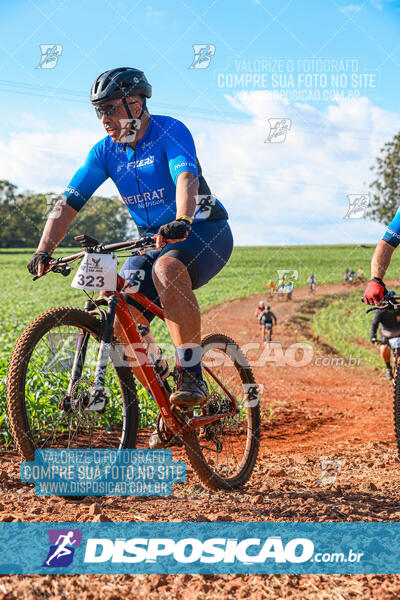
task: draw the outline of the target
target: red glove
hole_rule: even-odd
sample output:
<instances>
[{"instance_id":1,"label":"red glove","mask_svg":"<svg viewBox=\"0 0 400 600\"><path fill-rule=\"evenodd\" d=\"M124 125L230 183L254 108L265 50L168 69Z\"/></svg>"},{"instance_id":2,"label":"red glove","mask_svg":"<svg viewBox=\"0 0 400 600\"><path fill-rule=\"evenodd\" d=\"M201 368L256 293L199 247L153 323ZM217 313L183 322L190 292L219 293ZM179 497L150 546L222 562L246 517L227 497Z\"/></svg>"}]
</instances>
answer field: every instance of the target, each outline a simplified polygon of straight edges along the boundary
<instances>
[{"instance_id":1,"label":"red glove","mask_svg":"<svg viewBox=\"0 0 400 600\"><path fill-rule=\"evenodd\" d=\"M369 281L363 297L364 302L369 305L378 304L383 300L385 295L387 291L384 283L381 279L377 278L373 278L373 279Z\"/></svg>"}]
</instances>

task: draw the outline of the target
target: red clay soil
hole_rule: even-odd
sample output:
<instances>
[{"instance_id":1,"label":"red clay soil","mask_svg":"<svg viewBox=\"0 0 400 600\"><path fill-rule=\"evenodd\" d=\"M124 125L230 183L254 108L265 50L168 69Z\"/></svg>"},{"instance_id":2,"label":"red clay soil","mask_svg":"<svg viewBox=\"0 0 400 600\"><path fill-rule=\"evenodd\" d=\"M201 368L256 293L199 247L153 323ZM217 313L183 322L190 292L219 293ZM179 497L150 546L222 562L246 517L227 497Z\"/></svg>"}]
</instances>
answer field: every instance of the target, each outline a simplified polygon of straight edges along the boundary
<instances>
[{"instance_id":1,"label":"red clay soil","mask_svg":"<svg viewBox=\"0 0 400 600\"><path fill-rule=\"evenodd\" d=\"M252 477L241 491L225 493L208 492L199 485L190 467L186 484L175 485L173 495L168 497L87 498L81 502L58 498L40 498L35 496L32 487L19 481L19 458L13 452L3 452L0 467L0 521L162 521L400 521L400 486L397 478L400 468L392 422L392 388L379 371L362 366L317 366L321 356L338 357L327 347L314 342L315 357L307 366L276 366L272 361L253 369L257 382L265 386L262 401L262 438L259 458ZM40 598L55 600L138 599L218 599L225 598L335 600L360 598L393 599L400 597L400 576L191 576L187 575L43 576L0 576L0 600ZM225 332L241 344L258 341L259 333L254 311L261 296L253 296L211 309L203 317L203 333L214 331ZM293 302L271 302L278 320L273 339L281 342L284 350L293 343L304 340L306 333L288 322L309 295L306 288L296 290ZM323 458L341 460L341 470L334 485L319 485ZM318 287L316 297L350 289L340 284ZM249 352L248 357L255 358L258 354Z\"/></svg>"}]
</instances>

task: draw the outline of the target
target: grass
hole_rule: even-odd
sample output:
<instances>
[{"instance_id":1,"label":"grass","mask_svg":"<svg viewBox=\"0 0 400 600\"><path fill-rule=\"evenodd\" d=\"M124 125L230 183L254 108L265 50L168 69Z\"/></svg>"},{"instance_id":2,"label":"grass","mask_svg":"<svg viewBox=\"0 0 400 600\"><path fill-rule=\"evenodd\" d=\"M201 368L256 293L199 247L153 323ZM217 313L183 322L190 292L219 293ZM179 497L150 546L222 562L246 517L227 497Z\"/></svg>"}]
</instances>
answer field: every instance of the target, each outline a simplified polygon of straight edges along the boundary
<instances>
[{"instance_id":1,"label":"grass","mask_svg":"<svg viewBox=\"0 0 400 600\"><path fill-rule=\"evenodd\" d=\"M347 358L360 358L362 366L368 365L381 368L383 364L381 359L370 342L369 335L373 313L366 314L367 306L360 301L360 289L350 293L347 297L341 298L318 311L312 318L312 327L315 333L332 346L338 353Z\"/></svg>"},{"instance_id":2,"label":"grass","mask_svg":"<svg viewBox=\"0 0 400 600\"><path fill-rule=\"evenodd\" d=\"M229 299L240 298L253 294L263 294L267 279L277 280L277 270L298 271L297 285L304 285L311 272L316 275L318 284L340 282L346 267L357 269L361 267L368 273L373 247L339 246L235 247L231 258L223 270L205 286L195 292L202 310L224 302ZM1 250L0 251L0 266L3 277L0 292L1 329L0 338L0 442L10 443L5 407L5 377L11 352L19 335L31 320L40 313L55 306L74 306L82 308L86 297L83 293L70 287L72 277L51 274L34 283L25 267L33 250L21 249ZM374 354L351 342L352 336L368 339L368 319L364 314L365 308L355 300L359 290L349 302L339 303L320 311L314 318L313 325L321 336L325 337L345 355L359 353L368 364L374 364ZM151 326L159 342L165 343L170 339L163 322L157 321ZM395 254L387 278L397 278L400 265L400 255ZM155 414L143 392L141 396L142 403L147 403L146 413L154 419ZM54 256L70 255L73 250L57 251Z\"/></svg>"}]
</instances>

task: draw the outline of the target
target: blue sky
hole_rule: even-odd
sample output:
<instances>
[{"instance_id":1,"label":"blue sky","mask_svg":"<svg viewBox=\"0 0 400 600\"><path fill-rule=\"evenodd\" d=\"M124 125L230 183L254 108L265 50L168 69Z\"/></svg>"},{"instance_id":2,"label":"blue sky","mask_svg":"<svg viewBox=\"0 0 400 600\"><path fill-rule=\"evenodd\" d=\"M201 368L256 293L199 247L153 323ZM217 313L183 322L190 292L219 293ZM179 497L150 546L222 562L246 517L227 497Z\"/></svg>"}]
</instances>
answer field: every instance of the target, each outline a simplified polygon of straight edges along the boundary
<instances>
[{"instance_id":1,"label":"blue sky","mask_svg":"<svg viewBox=\"0 0 400 600\"><path fill-rule=\"evenodd\" d=\"M89 88L98 73L119 65L143 68L154 88L149 111L182 119L193 132L204 172L218 198L227 206L238 243L303 243L376 241L383 227L363 220L342 220L348 203L347 194L366 192L371 177L369 169L379 149L400 127L400 0L372 0L365 2L354 0L251 0L240 2L178 0L170 5L155 0L103 1L18 0L0 3L1 30L0 47L0 177L10 179L22 189L62 192L92 144L104 135L88 101ZM316 90L321 88L321 78L306 89L305 70L317 59L325 59L325 76L339 60L348 61L345 71L347 82L354 76L356 96L339 101L318 99ZM248 72L252 76L263 59L266 86L259 88L252 79L247 87L222 87L228 76ZM291 128L283 144L265 143L271 118L290 118ZM40 44L62 44L62 53L54 69L36 69L40 59ZM215 52L207 69L188 69L193 59L193 44L214 44ZM307 99L297 103L288 79L292 66L294 77L302 76L301 88L312 92ZM271 98L272 72L280 64L280 89L293 95L285 99ZM116 194L113 183L106 183L102 193ZM345 84L341 92L348 94L350 86Z\"/></svg>"}]
</instances>

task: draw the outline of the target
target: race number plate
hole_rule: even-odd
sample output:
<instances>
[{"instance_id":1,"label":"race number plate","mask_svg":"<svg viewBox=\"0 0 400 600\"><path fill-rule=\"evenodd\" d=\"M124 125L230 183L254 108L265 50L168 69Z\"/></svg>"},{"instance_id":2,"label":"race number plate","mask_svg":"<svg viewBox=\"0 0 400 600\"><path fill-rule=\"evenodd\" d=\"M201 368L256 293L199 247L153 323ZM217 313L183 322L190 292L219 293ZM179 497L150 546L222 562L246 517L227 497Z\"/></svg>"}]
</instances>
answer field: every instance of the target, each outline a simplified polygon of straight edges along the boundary
<instances>
[{"instance_id":1,"label":"race number plate","mask_svg":"<svg viewBox=\"0 0 400 600\"><path fill-rule=\"evenodd\" d=\"M79 289L112 291L116 290L117 282L117 259L116 255L106 254L87 253L83 259L78 270L70 286Z\"/></svg>"}]
</instances>

